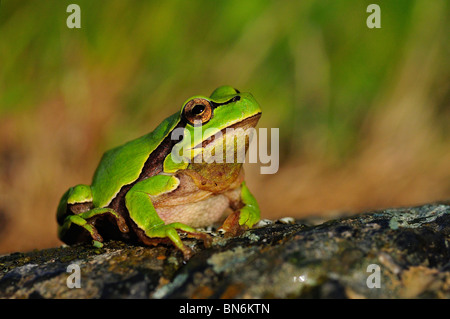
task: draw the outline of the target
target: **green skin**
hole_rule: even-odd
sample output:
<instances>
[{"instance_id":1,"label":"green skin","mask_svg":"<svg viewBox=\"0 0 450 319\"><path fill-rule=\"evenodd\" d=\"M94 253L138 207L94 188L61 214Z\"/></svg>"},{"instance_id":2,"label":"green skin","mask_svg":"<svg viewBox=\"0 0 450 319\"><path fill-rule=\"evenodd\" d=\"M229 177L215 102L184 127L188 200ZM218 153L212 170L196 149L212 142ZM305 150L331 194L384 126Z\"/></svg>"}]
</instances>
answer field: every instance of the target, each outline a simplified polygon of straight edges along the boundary
<instances>
[{"instance_id":1,"label":"green skin","mask_svg":"<svg viewBox=\"0 0 450 319\"><path fill-rule=\"evenodd\" d=\"M180 238L178 231L186 232L194 237L205 239L205 235L188 225L176 222L167 224L160 218L153 205L151 196L167 194L178 187L179 181L174 175L189 168L190 163L184 162L178 163L173 160L170 152L163 159L163 169L157 174L138 181L148 157L152 156L164 139L169 136L182 120L183 109L188 102L195 98L205 99L214 103L221 105L213 110L213 115L209 121L200 127L203 133L209 129L208 133L212 132L211 128L221 130L261 113L260 107L250 93L241 93L229 86L222 86L215 90L209 98L202 96L194 96L185 102L181 110L164 120L153 132L115 148L105 153L94 175L92 185L78 185L71 188L63 195L57 210L58 230L58 235L61 240L66 241L66 235L71 228L80 227L89 233L93 240L94 246L102 247L102 239L93 223L98 217L107 215L117 222L120 232L127 233L130 225L140 230L149 238L169 239L178 248L183 252L186 258L190 258L190 249L185 246ZM240 185L241 206L238 215L239 226L250 229L260 218L260 212L257 202L246 186L244 181ZM123 187L128 185L132 185L125 194L125 204L128 214L124 215L107 206L112 203ZM175 145L193 148L203 141L198 139L199 134L194 134L194 126L187 123L184 128L190 132L191 139L184 139ZM85 205L89 207L74 212L68 207ZM202 136L204 140L212 135ZM189 154L192 160L193 154Z\"/></svg>"}]
</instances>

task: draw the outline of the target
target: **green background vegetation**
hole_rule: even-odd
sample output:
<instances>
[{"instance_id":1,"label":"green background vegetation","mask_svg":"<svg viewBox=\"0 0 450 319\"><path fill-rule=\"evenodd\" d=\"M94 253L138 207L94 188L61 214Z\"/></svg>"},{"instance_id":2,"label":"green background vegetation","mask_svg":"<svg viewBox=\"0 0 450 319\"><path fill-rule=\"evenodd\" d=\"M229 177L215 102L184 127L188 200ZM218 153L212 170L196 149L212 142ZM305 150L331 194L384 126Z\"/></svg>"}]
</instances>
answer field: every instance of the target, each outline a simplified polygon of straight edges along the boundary
<instances>
[{"instance_id":1,"label":"green background vegetation","mask_svg":"<svg viewBox=\"0 0 450 319\"><path fill-rule=\"evenodd\" d=\"M261 176L257 165L248 165L247 176L249 185L261 203L264 218L273 218L288 215L299 217L314 214L326 215L335 210L358 210L396 205L407 205L448 198L450 193L449 93L450 81L449 2L444 0L390 1L116 1L0 1L0 252L37 248L57 245L55 211L60 196L69 186L89 182L102 153L109 148L151 131L163 119L178 110L185 99L196 94L209 95L218 85L229 84L243 91L251 91L262 106L263 114L259 127L280 127L280 171L274 175ZM70 29L66 27L67 7L71 2L81 6L81 29ZM371 2L381 6L381 29L370 29L366 27L367 7Z\"/></svg>"}]
</instances>

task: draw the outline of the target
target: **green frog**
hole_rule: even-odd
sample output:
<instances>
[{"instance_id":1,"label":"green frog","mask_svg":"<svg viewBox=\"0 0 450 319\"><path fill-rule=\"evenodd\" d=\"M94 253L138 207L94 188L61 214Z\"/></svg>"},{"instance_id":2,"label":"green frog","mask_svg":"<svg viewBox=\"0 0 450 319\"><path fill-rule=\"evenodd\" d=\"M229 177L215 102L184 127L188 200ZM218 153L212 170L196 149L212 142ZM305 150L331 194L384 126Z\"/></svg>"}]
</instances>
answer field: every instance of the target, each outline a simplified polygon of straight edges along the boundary
<instances>
[{"instance_id":1,"label":"green frog","mask_svg":"<svg viewBox=\"0 0 450 319\"><path fill-rule=\"evenodd\" d=\"M261 108L250 93L242 93L230 86L220 86L208 97L197 95L186 100L180 111L168 117L152 132L105 152L95 172L90 186L82 184L69 188L62 197L57 209L58 236L64 243L71 244L91 240L94 246L101 247L104 237L126 241L138 241L146 245L156 245L162 242L172 243L182 252L185 259L189 259L193 253L180 237L180 233L202 240L207 247L211 244L211 237L205 232L197 229L219 223L221 229L226 235L235 236L256 224L260 218L260 208L246 185L241 161L211 161L202 156L207 151L211 154L220 143L229 145L227 132L232 128L239 132L255 127L261 115ZM248 138L244 144L244 155L248 148ZM235 153L240 150L236 146Z\"/></svg>"}]
</instances>

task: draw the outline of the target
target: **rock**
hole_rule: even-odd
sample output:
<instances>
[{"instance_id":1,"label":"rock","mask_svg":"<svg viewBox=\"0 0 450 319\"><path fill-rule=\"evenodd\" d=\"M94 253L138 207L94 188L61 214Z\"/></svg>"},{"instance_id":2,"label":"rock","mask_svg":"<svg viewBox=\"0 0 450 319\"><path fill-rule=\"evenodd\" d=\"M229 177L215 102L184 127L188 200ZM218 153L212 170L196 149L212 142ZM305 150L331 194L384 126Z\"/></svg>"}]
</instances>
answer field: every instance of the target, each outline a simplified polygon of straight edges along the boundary
<instances>
[{"instance_id":1,"label":"rock","mask_svg":"<svg viewBox=\"0 0 450 319\"><path fill-rule=\"evenodd\" d=\"M450 298L450 203L435 203L415 207L386 209L333 220L316 225L303 221L268 223L261 227L249 230L239 237L225 238L215 232L213 246L205 250L202 243L193 239L184 239L186 243L196 252L188 262L183 262L181 253L171 246L146 247L113 241L107 243L101 249L85 245L66 246L23 253L15 253L0 257L0 298L7 298ZM80 289L68 287L67 283L74 283L77 271L67 272L68 265L79 265Z\"/></svg>"}]
</instances>

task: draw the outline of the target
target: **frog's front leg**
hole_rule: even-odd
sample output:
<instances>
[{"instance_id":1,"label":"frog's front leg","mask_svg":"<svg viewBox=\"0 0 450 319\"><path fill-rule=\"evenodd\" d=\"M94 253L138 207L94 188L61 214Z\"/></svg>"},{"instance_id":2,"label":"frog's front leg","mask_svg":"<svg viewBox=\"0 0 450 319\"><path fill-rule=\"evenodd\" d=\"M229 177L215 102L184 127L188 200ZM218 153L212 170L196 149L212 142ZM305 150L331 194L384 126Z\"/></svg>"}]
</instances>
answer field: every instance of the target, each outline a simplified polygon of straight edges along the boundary
<instances>
[{"instance_id":1,"label":"frog's front leg","mask_svg":"<svg viewBox=\"0 0 450 319\"><path fill-rule=\"evenodd\" d=\"M186 260L192 256L192 252L190 248L184 245L177 231L178 230L185 232L191 237L197 238L203 240L206 246L210 245L211 239L207 234L196 231L196 229L182 223L173 223L167 224L160 218L155 209L152 202L151 197L175 190L179 186L179 181L176 177L169 175L156 175L137 183L130 189L125 198L125 202L131 218L139 229L143 231L146 237L150 239L164 238L168 238L177 248L181 250Z\"/></svg>"},{"instance_id":2,"label":"frog's front leg","mask_svg":"<svg viewBox=\"0 0 450 319\"><path fill-rule=\"evenodd\" d=\"M239 235L246 230L250 228L260 220L260 210L257 202L255 198L251 193L245 183L246 182L242 182L240 189L240 203L242 207L235 211L227 217L223 224L220 228L225 232L226 236L234 236Z\"/></svg>"},{"instance_id":3,"label":"frog's front leg","mask_svg":"<svg viewBox=\"0 0 450 319\"><path fill-rule=\"evenodd\" d=\"M102 215L109 215L115 220L120 231L125 233L128 232L128 228L123 217L112 209L108 208L92 208L92 194L90 186L81 184L71 188L63 195L58 207L57 213L58 229L58 237L63 241L67 243L73 243L77 241L76 235L75 238L71 232L74 225L80 227L89 233L93 240L94 245L101 248L103 239L93 224L96 218Z\"/></svg>"}]
</instances>

